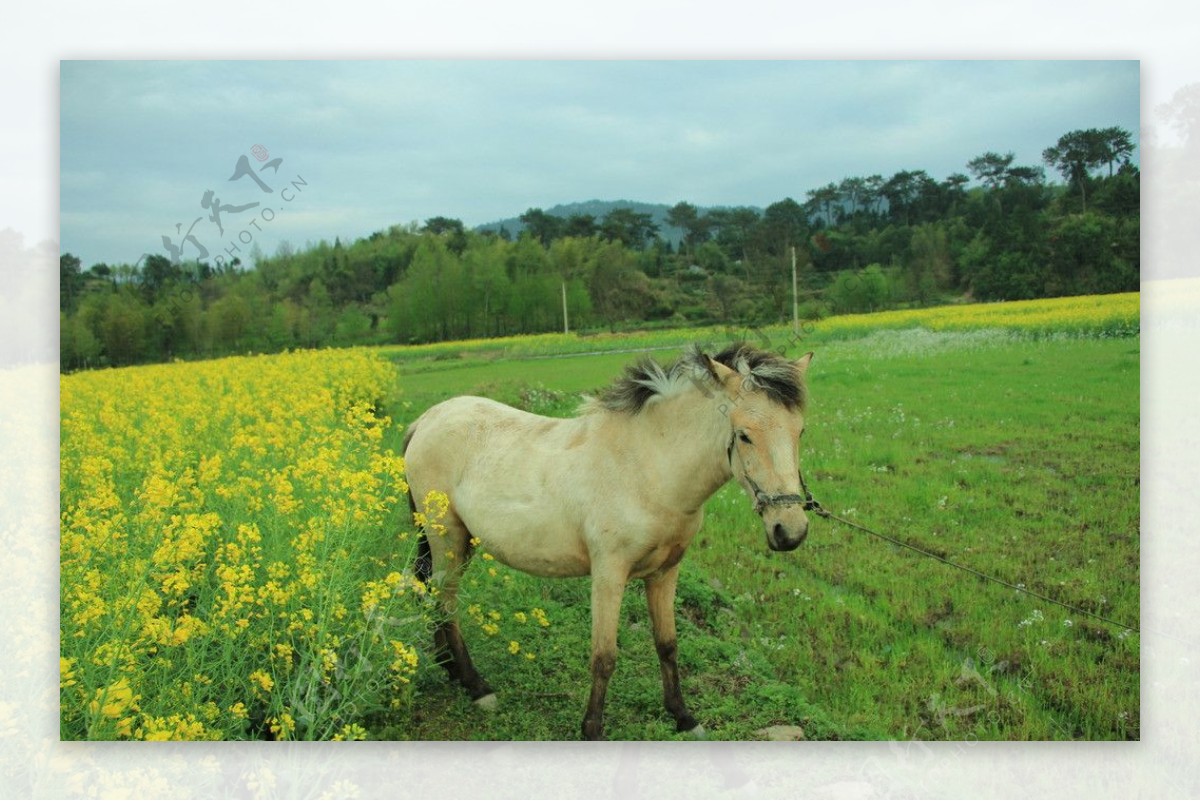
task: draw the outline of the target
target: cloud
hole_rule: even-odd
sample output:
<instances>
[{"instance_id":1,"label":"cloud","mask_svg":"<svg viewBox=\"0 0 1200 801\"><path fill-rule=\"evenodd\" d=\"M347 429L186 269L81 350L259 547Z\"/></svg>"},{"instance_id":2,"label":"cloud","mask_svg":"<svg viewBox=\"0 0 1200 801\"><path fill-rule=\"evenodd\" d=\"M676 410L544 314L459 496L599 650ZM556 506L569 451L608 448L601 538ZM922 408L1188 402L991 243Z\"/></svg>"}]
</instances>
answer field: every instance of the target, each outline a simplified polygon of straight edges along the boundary
<instances>
[{"instance_id":1,"label":"cloud","mask_svg":"<svg viewBox=\"0 0 1200 801\"><path fill-rule=\"evenodd\" d=\"M850 176L920 168L941 179L986 150L1015 151L1019 163L1039 164L1041 150L1072 128L1119 124L1138 134L1138 70L1136 62L900 62L686 61L682 62L398 61L390 62L64 62L62 69L62 245L90 261L133 260L168 227L195 211L206 188L234 197L244 188L226 183L236 158L258 143L284 159L283 171L305 175L313 188L305 197L306 239L363 236L386 226L445 214L475 224L562 202L597 198L760 206Z\"/></svg>"}]
</instances>

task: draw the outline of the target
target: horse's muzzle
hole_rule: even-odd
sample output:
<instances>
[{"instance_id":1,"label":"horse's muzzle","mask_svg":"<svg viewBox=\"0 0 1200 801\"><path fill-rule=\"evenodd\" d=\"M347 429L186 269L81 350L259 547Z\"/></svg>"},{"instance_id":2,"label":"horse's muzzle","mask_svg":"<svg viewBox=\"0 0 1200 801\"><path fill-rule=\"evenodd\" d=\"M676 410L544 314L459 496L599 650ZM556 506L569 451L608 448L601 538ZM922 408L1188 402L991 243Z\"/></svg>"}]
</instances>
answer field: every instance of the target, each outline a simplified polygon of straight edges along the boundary
<instances>
[{"instance_id":1,"label":"horse's muzzle","mask_svg":"<svg viewBox=\"0 0 1200 801\"><path fill-rule=\"evenodd\" d=\"M767 542L770 550L782 552L795 550L807 538L808 523L805 519L800 526L790 530L781 523L777 523L773 526L768 527Z\"/></svg>"}]
</instances>

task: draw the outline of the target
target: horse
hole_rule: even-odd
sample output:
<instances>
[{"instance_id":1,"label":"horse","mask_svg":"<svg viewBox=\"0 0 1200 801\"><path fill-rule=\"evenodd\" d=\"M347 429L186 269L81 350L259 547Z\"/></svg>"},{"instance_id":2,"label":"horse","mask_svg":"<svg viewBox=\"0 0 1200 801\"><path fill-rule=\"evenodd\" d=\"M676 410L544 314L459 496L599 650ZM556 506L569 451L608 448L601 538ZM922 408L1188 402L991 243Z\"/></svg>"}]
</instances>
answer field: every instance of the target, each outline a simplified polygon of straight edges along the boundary
<instances>
[{"instance_id":1,"label":"horse","mask_svg":"<svg viewBox=\"0 0 1200 801\"><path fill-rule=\"evenodd\" d=\"M472 663L454 614L458 583L476 545L513 568L542 577L591 577L591 690L581 727L583 739L604 739L603 709L608 685L616 666L618 618L624 589L630 581L643 580L662 680L664 703L678 730L702 739L705 733L683 700L678 669L674 601L681 560L702 523L704 502L733 477L744 487L762 521L768 548L788 552L802 544L809 528L800 487L799 447L808 395L805 379L812 352L794 361L738 342L713 357L692 345L670 367L644 356L595 397L586 398L573 418L546 418L479 397L457 396L431 407L406 430L403 441L409 504L416 515L415 498L436 490L449 499L437 536L424 531L418 541L417 577L438 583L441 612L434 636L436 659L481 707L494 708L497 698Z\"/></svg>"}]
</instances>

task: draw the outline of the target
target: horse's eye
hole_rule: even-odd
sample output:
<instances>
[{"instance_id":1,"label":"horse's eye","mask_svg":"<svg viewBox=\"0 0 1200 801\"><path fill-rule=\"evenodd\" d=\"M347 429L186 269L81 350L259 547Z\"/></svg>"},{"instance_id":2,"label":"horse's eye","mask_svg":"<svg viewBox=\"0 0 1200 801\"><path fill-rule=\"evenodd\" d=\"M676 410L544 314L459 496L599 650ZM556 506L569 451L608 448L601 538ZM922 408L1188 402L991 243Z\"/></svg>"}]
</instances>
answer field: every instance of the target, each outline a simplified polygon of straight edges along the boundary
<instances>
[{"instance_id":1,"label":"horse's eye","mask_svg":"<svg viewBox=\"0 0 1200 801\"><path fill-rule=\"evenodd\" d=\"M751 444L751 440L745 432L739 432L738 436L741 441L747 444Z\"/></svg>"}]
</instances>

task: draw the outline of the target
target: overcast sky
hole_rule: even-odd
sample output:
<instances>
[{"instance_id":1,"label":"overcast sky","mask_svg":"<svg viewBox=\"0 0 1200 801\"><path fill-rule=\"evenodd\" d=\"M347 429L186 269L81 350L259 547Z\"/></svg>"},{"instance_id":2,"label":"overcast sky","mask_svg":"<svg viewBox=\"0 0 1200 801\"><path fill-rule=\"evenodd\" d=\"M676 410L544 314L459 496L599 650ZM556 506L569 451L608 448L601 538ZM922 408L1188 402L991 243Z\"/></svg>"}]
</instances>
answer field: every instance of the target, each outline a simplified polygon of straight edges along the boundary
<instances>
[{"instance_id":1,"label":"overcast sky","mask_svg":"<svg viewBox=\"0 0 1200 801\"><path fill-rule=\"evenodd\" d=\"M1139 64L1135 61L708 61L99 62L65 61L61 67L61 249L80 256L84 264L132 262L148 252L166 254L164 234L190 259L201 245L213 257L226 251L244 257L254 244L271 254L282 239L299 246L322 239L353 239L387 227L440 215L459 218L471 226L557 204L592 199L764 206L788 196L803 203L807 190L848 177L923 168L939 181L985 151L1015 152L1017 164L1041 165L1041 152L1069 130L1117 125L1139 134ZM242 157L250 172L230 181ZM219 205L223 234L209 215Z\"/></svg>"}]
</instances>

